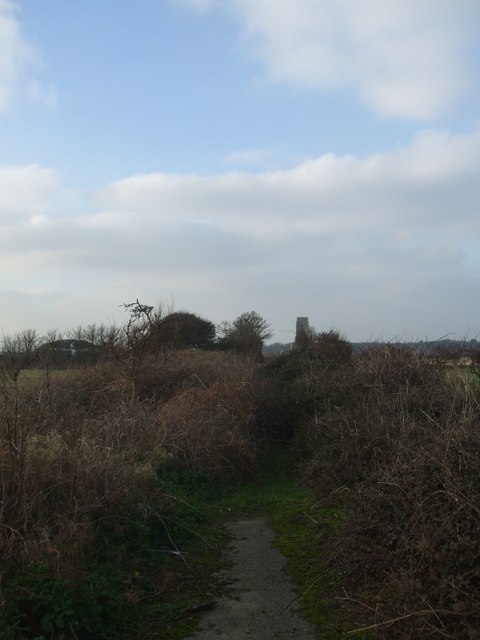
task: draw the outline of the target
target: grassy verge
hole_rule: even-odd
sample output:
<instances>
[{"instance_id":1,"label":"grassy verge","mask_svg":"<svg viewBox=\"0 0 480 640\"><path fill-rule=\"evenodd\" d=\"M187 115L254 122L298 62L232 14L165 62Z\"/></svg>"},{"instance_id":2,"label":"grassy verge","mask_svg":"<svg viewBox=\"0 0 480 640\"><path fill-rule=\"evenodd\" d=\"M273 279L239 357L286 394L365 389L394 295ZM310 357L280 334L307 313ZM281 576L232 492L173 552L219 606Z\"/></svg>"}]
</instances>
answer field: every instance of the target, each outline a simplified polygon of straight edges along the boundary
<instances>
[{"instance_id":1,"label":"grassy verge","mask_svg":"<svg viewBox=\"0 0 480 640\"><path fill-rule=\"evenodd\" d=\"M198 614L187 615L193 608L205 606L219 594L219 588L212 577L222 564L221 551L226 542L226 535L221 523L243 513L260 511L268 514L277 537L275 543L287 559L286 569L296 587L301 608L317 630L319 639L339 640L347 637L342 630L341 609L337 607L335 598L340 592L342 573L328 569L322 557L322 552L339 532L339 528L346 516L339 508L325 507L318 503L314 494L300 482L300 476L295 469L297 465L290 448L282 447L269 452L265 455L255 478L245 483L216 488L206 481L189 482L188 476L174 479L177 494L205 515L204 522L197 530L196 540L192 540L187 544L185 553L188 564L177 575L176 586L172 585L172 594L182 594L177 601L177 616L172 616L159 638L180 638L194 631Z\"/></svg>"}]
</instances>

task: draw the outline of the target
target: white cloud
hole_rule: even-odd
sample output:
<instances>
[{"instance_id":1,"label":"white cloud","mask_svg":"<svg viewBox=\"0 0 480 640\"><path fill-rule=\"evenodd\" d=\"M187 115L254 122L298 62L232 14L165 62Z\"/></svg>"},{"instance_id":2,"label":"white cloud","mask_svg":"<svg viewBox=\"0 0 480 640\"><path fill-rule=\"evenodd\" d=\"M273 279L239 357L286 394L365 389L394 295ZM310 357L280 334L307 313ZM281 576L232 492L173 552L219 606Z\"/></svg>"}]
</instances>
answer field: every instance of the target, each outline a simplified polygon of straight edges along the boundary
<instances>
[{"instance_id":1,"label":"white cloud","mask_svg":"<svg viewBox=\"0 0 480 640\"><path fill-rule=\"evenodd\" d=\"M237 10L247 37L248 47L253 49L257 58L264 64L268 78L276 82L284 82L330 90L347 88L353 91L368 105L383 116L390 117L400 116L424 120L434 118L452 106L467 88L471 77L467 53L469 47L479 41L480 5L477 0L299 0L222 0L223 7ZM207 8L211 4L198 1Z\"/></svg>"},{"instance_id":2,"label":"white cloud","mask_svg":"<svg viewBox=\"0 0 480 640\"><path fill-rule=\"evenodd\" d=\"M306 161L290 170L256 174L228 173L220 176L203 178L193 175L150 174L134 176L111 184L97 194L99 206L108 210L128 212L132 215L141 213L153 221L191 223L208 221L222 228L263 239L289 237L296 232L338 230L344 223L351 230L371 225L386 228L394 224L411 226L413 230L429 225L433 216L437 224L451 224L451 211L444 205L445 198L454 199L461 208L461 214L455 225L460 226L468 211L474 212L478 201L471 196L476 192L476 173L480 167L480 129L470 135L455 136L447 132L426 131L418 135L409 146L395 151L377 153L363 158L328 154L316 159ZM459 188L466 182L468 189ZM419 208L424 212L418 217Z\"/></svg>"},{"instance_id":3,"label":"white cloud","mask_svg":"<svg viewBox=\"0 0 480 640\"><path fill-rule=\"evenodd\" d=\"M18 17L20 9L20 4L11 0L0 0L0 112L11 108L14 98L20 91L31 100L49 107L56 106L58 99L56 88L51 84L45 87L37 80L28 79L28 68L41 66L42 58L41 52L22 34L22 27Z\"/></svg>"},{"instance_id":4,"label":"white cloud","mask_svg":"<svg viewBox=\"0 0 480 640\"><path fill-rule=\"evenodd\" d=\"M21 224L29 220L37 221L50 209L58 189L58 180L53 170L35 165L27 166L0 166L0 229L5 226Z\"/></svg>"},{"instance_id":5,"label":"white cloud","mask_svg":"<svg viewBox=\"0 0 480 640\"><path fill-rule=\"evenodd\" d=\"M20 27L16 14L18 9L17 4L9 0L0 0L0 109L6 109L10 104L16 89L22 67L29 59L31 55L31 50L30 46L23 36Z\"/></svg>"},{"instance_id":6,"label":"white cloud","mask_svg":"<svg viewBox=\"0 0 480 640\"><path fill-rule=\"evenodd\" d=\"M474 293L478 288L478 261L480 230L480 129L462 137L445 131L424 131L405 147L364 157L327 155L301 163L289 170L255 174L231 173L213 177L186 175L152 174L132 176L112 183L92 195L92 201L84 213L77 213L78 204L65 197L54 171L34 166L0 169L0 299L5 298L5 308L21 309L31 326L50 318L49 326L63 328L79 322L107 321L122 302L138 297L150 302L173 295L176 303L219 321L252 308L269 317L278 332L294 324L289 315L310 315L312 323L320 327L338 326L352 338L409 333L434 337L453 331L463 334L467 322L473 332L478 332L478 310ZM12 303L14 292L22 293L21 300Z\"/></svg>"}]
</instances>

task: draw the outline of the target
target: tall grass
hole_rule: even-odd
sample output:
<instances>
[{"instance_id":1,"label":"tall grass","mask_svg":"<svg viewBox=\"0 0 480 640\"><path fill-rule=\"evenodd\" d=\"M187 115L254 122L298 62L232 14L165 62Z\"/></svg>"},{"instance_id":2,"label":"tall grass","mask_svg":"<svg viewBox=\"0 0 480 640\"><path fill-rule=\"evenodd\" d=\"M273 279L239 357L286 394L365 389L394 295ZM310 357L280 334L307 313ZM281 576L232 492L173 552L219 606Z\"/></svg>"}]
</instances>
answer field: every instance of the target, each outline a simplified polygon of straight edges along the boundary
<instances>
[{"instance_id":1,"label":"tall grass","mask_svg":"<svg viewBox=\"0 0 480 640\"><path fill-rule=\"evenodd\" d=\"M83 633L82 637L101 637L105 617L118 615L114 607L91 620L84 610L85 627L79 614L77 596L83 592L85 610L96 606L82 590L81 585L87 578L86 567L108 556L110 565L128 562L129 547L134 539L147 535L157 537L156 545L168 549L172 544L169 529L175 497L165 494L158 471L167 467L214 475L222 480L241 477L254 468L257 446L251 385L254 366L248 359L216 352L191 351L157 355L146 353L135 373L133 396L132 381L114 359L54 376L48 369L29 375L14 374L5 362L0 384L1 399L0 430L0 635L5 638L60 637L62 633ZM42 596L41 580L56 585L60 579L63 593L69 593L69 605L58 611L58 599L50 594ZM125 609L131 607L124 589L116 577L109 587L111 604L119 597ZM53 622L49 615L49 607L58 613Z\"/></svg>"},{"instance_id":2,"label":"tall grass","mask_svg":"<svg viewBox=\"0 0 480 640\"><path fill-rule=\"evenodd\" d=\"M297 430L297 438L310 453L311 459L307 472L308 479L323 495L341 491L347 497L353 517L332 554L332 562L349 576L351 590L341 601L350 608L352 619L351 631L366 627L379 638L477 638L480 625L480 459L480 410L478 386L440 362L433 362L416 351L387 347L369 351L328 371L319 361L296 380L303 405L311 409L304 411Z\"/></svg>"}]
</instances>

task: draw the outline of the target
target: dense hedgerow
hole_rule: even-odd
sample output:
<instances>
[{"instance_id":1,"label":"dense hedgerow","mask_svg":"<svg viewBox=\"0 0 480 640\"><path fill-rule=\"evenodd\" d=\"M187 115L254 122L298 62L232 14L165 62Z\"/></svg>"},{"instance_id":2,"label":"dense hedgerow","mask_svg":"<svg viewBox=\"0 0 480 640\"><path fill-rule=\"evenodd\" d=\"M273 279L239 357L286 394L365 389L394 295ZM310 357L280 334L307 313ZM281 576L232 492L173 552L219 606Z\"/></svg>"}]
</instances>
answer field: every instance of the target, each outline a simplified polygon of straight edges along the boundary
<instances>
[{"instance_id":1,"label":"dense hedgerow","mask_svg":"<svg viewBox=\"0 0 480 640\"><path fill-rule=\"evenodd\" d=\"M480 521L480 394L478 384L459 370L428 359L415 351L386 347L366 352L327 370L307 359L291 384L300 399L296 406L302 409L295 437L310 453L306 477L324 495L330 492L347 496L352 517L332 555L332 564L344 571L351 583L351 594L341 601L353 603L351 611L356 627L371 626L376 638L477 638L480 625L480 542L478 536Z\"/></svg>"},{"instance_id":2,"label":"dense hedgerow","mask_svg":"<svg viewBox=\"0 0 480 640\"><path fill-rule=\"evenodd\" d=\"M15 375L6 367L0 382L2 405L0 420L0 636L4 638L77 637L87 638L128 637L142 604L163 588L151 583L133 591L131 580L125 583L125 574L135 574L142 550L172 549L177 501L162 485L162 468L186 470L194 474L206 474L223 482L249 474L255 466L258 439L255 432L252 378L255 367L250 360L233 354L192 350L143 355L133 369L128 361L112 359L84 368L58 371L27 369Z\"/></svg>"}]
</instances>

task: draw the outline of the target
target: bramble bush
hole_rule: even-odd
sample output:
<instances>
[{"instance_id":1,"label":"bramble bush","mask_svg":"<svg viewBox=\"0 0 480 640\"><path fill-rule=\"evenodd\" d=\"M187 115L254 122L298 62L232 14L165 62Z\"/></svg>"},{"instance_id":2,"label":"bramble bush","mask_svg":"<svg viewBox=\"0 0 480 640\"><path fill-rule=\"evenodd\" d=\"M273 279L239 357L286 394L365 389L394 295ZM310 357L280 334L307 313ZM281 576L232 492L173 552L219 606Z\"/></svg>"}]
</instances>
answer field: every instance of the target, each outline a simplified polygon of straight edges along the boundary
<instances>
[{"instance_id":1,"label":"bramble bush","mask_svg":"<svg viewBox=\"0 0 480 640\"><path fill-rule=\"evenodd\" d=\"M32 369L38 340L33 331L10 340L0 363L0 636L9 640L28 638L131 638L144 623L146 614L164 619L172 603L163 601L183 544L202 516L173 494L192 483L198 491L247 477L254 472L262 441L289 440L304 454L304 478L318 493L320 504L339 499L348 516L330 553L331 568L344 578L342 599L353 637L367 626L375 638L445 638L476 639L480 625L479 529L480 521L480 386L478 378L451 364L449 357L433 361L418 351L385 345L356 354L337 331L309 335L295 350L262 366L243 353L150 348L150 321L162 318L137 301L129 310L135 312L123 330L109 332L108 347L96 364L67 370L54 370L51 361Z\"/></svg>"},{"instance_id":2,"label":"bramble bush","mask_svg":"<svg viewBox=\"0 0 480 640\"><path fill-rule=\"evenodd\" d=\"M165 468L216 477L222 482L243 477L254 469L258 446L251 387L255 366L250 359L233 354L195 350L154 353L139 349L133 361L124 347L118 357L106 358L94 365L66 370L19 368L3 360L0 382L2 409L0 420L0 634L2 638L58 638L62 637L107 638L133 637L135 626L149 603L157 607L163 591L160 557L176 557L177 517L181 505L165 486L159 470ZM143 582L130 579L135 573L152 571L156 573ZM144 566L150 552L157 554L149 569Z\"/></svg>"},{"instance_id":3,"label":"bramble bush","mask_svg":"<svg viewBox=\"0 0 480 640\"><path fill-rule=\"evenodd\" d=\"M450 637L463 640L477 638L480 625L480 583L479 578L480 542L477 534L480 523L480 397L479 383L439 360L434 362L417 351L386 346L360 353L350 361L340 360L322 368L312 354L294 355L275 365L281 372L292 372L292 360L299 365L289 381L291 406L298 411L294 437L309 456L305 479L323 496L341 494L352 515L331 555L331 562L349 577L350 591L342 600L355 622L352 631L367 626L378 638L403 638Z\"/></svg>"}]
</instances>

